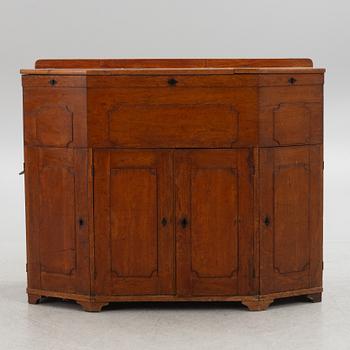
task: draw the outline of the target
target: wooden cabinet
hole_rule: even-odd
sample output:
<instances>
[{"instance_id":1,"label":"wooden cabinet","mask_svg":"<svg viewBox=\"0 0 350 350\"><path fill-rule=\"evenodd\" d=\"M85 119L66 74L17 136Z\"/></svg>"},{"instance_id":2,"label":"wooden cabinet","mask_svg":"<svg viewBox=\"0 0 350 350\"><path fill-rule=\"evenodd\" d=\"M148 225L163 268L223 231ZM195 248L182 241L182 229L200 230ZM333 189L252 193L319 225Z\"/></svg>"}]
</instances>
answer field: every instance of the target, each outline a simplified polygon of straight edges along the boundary
<instances>
[{"instance_id":1,"label":"wooden cabinet","mask_svg":"<svg viewBox=\"0 0 350 350\"><path fill-rule=\"evenodd\" d=\"M265 310L276 298L303 295L314 301L320 301L322 289L322 183L323 161L323 69L315 69L309 59L243 60L38 60L34 70L23 70L26 210L27 224L27 262L29 303L36 303L45 296L76 300L87 311L98 311L109 302L128 301L240 301L251 310Z\"/></svg>"}]
</instances>

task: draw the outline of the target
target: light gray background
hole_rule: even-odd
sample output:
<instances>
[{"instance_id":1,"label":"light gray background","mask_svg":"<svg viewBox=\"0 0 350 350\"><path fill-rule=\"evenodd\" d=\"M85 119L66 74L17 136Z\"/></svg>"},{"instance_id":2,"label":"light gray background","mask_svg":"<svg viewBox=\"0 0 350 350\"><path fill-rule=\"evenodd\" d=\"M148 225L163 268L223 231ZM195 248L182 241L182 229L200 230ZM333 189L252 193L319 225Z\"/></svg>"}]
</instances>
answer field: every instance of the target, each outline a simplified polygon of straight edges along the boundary
<instances>
[{"instance_id":1,"label":"light gray background","mask_svg":"<svg viewBox=\"0 0 350 350\"><path fill-rule=\"evenodd\" d=\"M349 252L350 248L350 156L349 75L350 49L350 6L347 0L240 1L168 0L81 1L1 0L0 5L0 240L0 349L27 349L31 346L37 349L60 349L67 345L79 349L87 349L98 343L95 333L106 348L175 348L233 348L237 346L253 349L301 348L303 343L308 349L349 348L345 330L350 330L350 310L349 306L350 284ZM303 303L271 307L266 313L246 313L240 308L191 307L170 309L145 307L110 311L96 315L79 312L77 306L60 303L29 306L25 303L25 243L23 178L17 175L22 168L23 156L22 131L22 101L19 68L32 68L36 58L78 58L185 57L311 57L315 66L327 68L325 90L325 218L324 222L325 262L325 284L324 303L315 305Z\"/></svg>"}]
</instances>

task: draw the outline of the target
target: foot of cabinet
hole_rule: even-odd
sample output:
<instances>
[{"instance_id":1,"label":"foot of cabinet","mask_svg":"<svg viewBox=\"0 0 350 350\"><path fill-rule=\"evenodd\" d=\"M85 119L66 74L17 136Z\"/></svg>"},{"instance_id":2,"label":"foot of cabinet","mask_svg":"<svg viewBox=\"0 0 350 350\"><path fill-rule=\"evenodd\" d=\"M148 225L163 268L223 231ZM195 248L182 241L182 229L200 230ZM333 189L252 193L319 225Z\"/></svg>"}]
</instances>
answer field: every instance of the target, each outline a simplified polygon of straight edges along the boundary
<instances>
[{"instance_id":1,"label":"foot of cabinet","mask_svg":"<svg viewBox=\"0 0 350 350\"><path fill-rule=\"evenodd\" d=\"M41 299L41 295L33 294L28 294L28 303L31 304L38 304L40 299Z\"/></svg>"},{"instance_id":2,"label":"foot of cabinet","mask_svg":"<svg viewBox=\"0 0 350 350\"><path fill-rule=\"evenodd\" d=\"M322 294L321 292L319 293L309 294L305 296L310 300L310 301L314 303L319 302L323 301L322 300Z\"/></svg>"},{"instance_id":3,"label":"foot of cabinet","mask_svg":"<svg viewBox=\"0 0 350 350\"><path fill-rule=\"evenodd\" d=\"M254 300L244 300L243 299L242 304L248 307L249 311L263 311L267 309L273 301L273 299L258 299Z\"/></svg>"},{"instance_id":4,"label":"foot of cabinet","mask_svg":"<svg viewBox=\"0 0 350 350\"><path fill-rule=\"evenodd\" d=\"M104 306L108 305L110 303L106 302L101 302L83 301L77 301L77 303L81 305L82 309L87 312L100 312Z\"/></svg>"}]
</instances>

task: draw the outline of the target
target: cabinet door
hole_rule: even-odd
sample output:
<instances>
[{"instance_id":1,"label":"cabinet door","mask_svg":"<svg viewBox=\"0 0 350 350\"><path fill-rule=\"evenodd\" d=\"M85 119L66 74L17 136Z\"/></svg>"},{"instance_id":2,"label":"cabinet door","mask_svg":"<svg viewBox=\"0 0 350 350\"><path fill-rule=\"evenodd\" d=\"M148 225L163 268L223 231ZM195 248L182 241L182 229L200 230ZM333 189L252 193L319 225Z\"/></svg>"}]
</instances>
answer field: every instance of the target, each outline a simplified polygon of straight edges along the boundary
<instances>
[{"instance_id":1,"label":"cabinet door","mask_svg":"<svg viewBox=\"0 0 350 350\"><path fill-rule=\"evenodd\" d=\"M175 180L177 263L177 291L179 295L191 295L195 296L206 295L245 295L254 294L254 265L253 240L254 236L253 219L253 181L252 170L249 166L250 155L248 150L199 150L197 151L179 151L175 153Z\"/></svg>"},{"instance_id":2,"label":"cabinet door","mask_svg":"<svg viewBox=\"0 0 350 350\"><path fill-rule=\"evenodd\" d=\"M87 174L88 164L87 150L30 147L25 146L25 163L27 238L28 284L29 289L39 289L84 294L90 294L89 245L87 186L88 182Z\"/></svg>"},{"instance_id":3,"label":"cabinet door","mask_svg":"<svg viewBox=\"0 0 350 350\"><path fill-rule=\"evenodd\" d=\"M95 273L96 293L100 295L132 295L169 294L173 293L173 256L174 252L173 239L172 180L172 153L167 151L138 151L128 150L120 151L96 150L94 154L94 204L96 269Z\"/></svg>"},{"instance_id":4,"label":"cabinet door","mask_svg":"<svg viewBox=\"0 0 350 350\"><path fill-rule=\"evenodd\" d=\"M260 149L260 190L261 278L261 294L321 286L322 264L322 146L300 146L298 147L283 147L272 149Z\"/></svg>"}]
</instances>

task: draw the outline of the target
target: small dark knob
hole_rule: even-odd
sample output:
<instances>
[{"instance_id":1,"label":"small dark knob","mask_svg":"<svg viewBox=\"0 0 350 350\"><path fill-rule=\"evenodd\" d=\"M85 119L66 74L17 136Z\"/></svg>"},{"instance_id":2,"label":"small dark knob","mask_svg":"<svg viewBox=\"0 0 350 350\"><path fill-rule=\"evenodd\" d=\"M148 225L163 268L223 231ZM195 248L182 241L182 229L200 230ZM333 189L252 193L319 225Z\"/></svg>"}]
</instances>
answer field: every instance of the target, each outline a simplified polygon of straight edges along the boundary
<instances>
[{"instance_id":1,"label":"small dark knob","mask_svg":"<svg viewBox=\"0 0 350 350\"><path fill-rule=\"evenodd\" d=\"M181 227L184 229L188 226L188 221L186 217L185 217L181 219L180 222Z\"/></svg>"},{"instance_id":2,"label":"small dark knob","mask_svg":"<svg viewBox=\"0 0 350 350\"><path fill-rule=\"evenodd\" d=\"M84 224L84 221L81 217L79 220L79 225L81 228Z\"/></svg>"},{"instance_id":3,"label":"small dark knob","mask_svg":"<svg viewBox=\"0 0 350 350\"><path fill-rule=\"evenodd\" d=\"M53 86L57 84L57 81L55 79L51 79L50 81L49 79L49 84Z\"/></svg>"},{"instance_id":4,"label":"small dark knob","mask_svg":"<svg viewBox=\"0 0 350 350\"><path fill-rule=\"evenodd\" d=\"M175 86L178 82L176 79L172 78L168 80L168 84L171 86Z\"/></svg>"},{"instance_id":5,"label":"small dark knob","mask_svg":"<svg viewBox=\"0 0 350 350\"><path fill-rule=\"evenodd\" d=\"M288 82L291 84L295 84L297 80L293 77L292 77L290 78L289 78Z\"/></svg>"},{"instance_id":6,"label":"small dark knob","mask_svg":"<svg viewBox=\"0 0 350 350\"><path fill-rule=\"evenodd\" d=\"M264 221L265 226L269 226L270 222L270 218L267 216L265 216Z\"/></svg>"},{"instance_id":7,"label":"small dark knob","mask_svg":"<svg viewBox=\"0 0 350 350\"><path fill-rule=\"evenodd\" d=\"M168 225L167 224L167 220L164 216L161 221L161 224L164 226Z\"/></svg>"}]
</instances>

